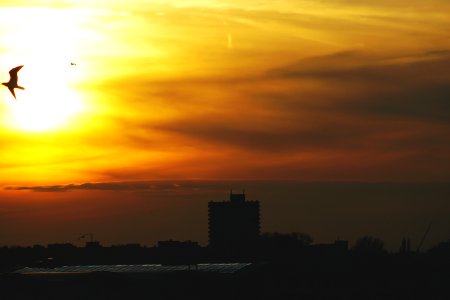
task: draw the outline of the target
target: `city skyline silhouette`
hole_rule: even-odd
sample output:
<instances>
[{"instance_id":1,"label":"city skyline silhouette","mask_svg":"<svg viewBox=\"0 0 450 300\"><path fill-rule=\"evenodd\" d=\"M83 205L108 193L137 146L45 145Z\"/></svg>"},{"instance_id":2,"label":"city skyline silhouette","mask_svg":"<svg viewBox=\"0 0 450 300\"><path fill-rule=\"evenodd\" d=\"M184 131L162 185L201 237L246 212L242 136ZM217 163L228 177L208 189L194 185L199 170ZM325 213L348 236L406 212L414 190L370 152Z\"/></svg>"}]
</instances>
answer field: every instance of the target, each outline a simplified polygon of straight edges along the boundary
<instances>
[{"instance_id":1,"label":"city skyline silhouette","mask_svg":"<svg viewBox=\"0 0 450 300\"><path fill-rule=\"evenodd\" d=\"M449 212L447 196L450 192L450 186L445 183L310 183L291 181L227 181L143 181L139 182L92 183L74 186L35 187L31 190L19 190L21 197L9 198L1 221L13 228L17 235L5 231L0 238L0 245L15 245L30 246L34 244L67 243L82 245L84 241L77 238L86 233L92 233L105 245L136 243L153 247L159 240L193 240L204 246L208 245L207 208L208 202L225 200L230 187L242 187L233 189L237 193L244 188L251 199L258 199L261 204L260 232L304 232L312 235L317 243L329 243L340 237L352 243L358 238L365 235L382 237L388 250L397 250L403 237L409 237L416 248L431 221L433 225L423 246L426 250L441 241L445 241L449 235ZM79 213L73 215L74 210ZM31 222L36 219L40 222Z\"/></svg>"},{"instance_id":2,"label":"city skyline silhouette","mask_svg":"<svg viewBox=\"0 0 450 300\"><path fill-rule=\"evenodd\" d=\"M449 0L287 0L279 1L193 0L65 1L41 0L4 0L0 6L0 81L5 84L0 93L0 299L121 299L125 298L190 299L449 299L450 177L450 35Z\"/></svg>"}]
</instances>

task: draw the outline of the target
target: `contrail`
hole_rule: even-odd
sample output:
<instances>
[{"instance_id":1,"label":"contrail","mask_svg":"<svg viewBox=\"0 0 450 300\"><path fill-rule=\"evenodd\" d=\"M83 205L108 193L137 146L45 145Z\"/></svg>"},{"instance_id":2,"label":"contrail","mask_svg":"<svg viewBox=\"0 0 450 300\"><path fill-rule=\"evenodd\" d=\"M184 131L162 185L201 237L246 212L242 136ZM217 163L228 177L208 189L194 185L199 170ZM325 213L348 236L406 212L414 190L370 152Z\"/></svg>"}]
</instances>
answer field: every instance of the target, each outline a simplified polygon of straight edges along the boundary
<instances>
[{"instance_id":1,"label":"contrail","mask_svg":"<svg viewBox=\"0 0 450 300\"><path fill-rule=\"evenodd\" d=\"M230 33L228 33L228 49L232 49L233 48L233 44L232 37Z\"/></svg>"}]
</instances>

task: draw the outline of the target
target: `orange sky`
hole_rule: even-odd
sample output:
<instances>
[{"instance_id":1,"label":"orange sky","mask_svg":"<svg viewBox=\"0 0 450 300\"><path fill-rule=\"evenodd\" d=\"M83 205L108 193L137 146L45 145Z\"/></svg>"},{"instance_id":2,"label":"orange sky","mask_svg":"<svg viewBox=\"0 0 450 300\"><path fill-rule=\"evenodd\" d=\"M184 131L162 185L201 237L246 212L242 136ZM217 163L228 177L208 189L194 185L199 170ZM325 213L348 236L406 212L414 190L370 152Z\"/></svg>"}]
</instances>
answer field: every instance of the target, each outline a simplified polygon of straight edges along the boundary
<instances>
[{"instance_id":1,"label":"orange sky","mask_svg":"<svg viewBox=\"0 0 450 300\"><path fill-rule=\"evenodd\" d=\"M242 4L238 1L136 1L20 1L2 5L0 12L2 42L0 52L1 79L7 80L9 68L25 63L20 79L26 90L18 92L18 101L14 102L6 88L0 94L1 133L0 178L5 185L59 184L98 181L175 178L292 178L310 180L449 180L448 108L450 49L450 37L447 31L449 6L446 1L397 1L395 5L387 1L287 1L275 4L271 1L258 1Z\"/></svg>"},{"instance_id":2,"label":"orange sky","mask_svg":"<svg viewBox=\"0 0 450 300\"><path fill-rule=\"evenodd\" d=\"M19 74L19 83L27 89L17 91L17 102L5 87L0 88L0 185L4 188L30 188L91 182L102 183L173 179L223 180L228 179L292 179L304 181L426 181L447 182L450 178L450 108L449 104L450 86L450 5L447 0L418 1L331 0L237 1L152 1L140 0L118 1L87 1L14 0L0 3L0 81L8 81L8 70L18 65L25 65ZM10 189L1 193L9 197L16 192Z\"/></svg>"}]
</instances>

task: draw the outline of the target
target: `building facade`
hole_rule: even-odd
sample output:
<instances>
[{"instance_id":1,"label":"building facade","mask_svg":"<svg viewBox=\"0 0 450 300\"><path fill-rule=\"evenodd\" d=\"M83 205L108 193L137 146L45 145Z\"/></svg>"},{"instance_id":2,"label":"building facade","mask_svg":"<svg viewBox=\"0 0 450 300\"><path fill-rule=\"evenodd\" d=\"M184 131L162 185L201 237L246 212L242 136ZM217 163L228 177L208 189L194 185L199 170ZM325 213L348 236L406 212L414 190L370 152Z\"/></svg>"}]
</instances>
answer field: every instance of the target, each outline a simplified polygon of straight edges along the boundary
<instances>
[{"instance_id":1,"label":"building facade","mask_svg":"<svg viewBox=\"0 0 450 300\"><path fill-rule=\"evenodd\" d=\"M229 201L216 202L212 201L208 203L208 215L209 243L209 247L214 249L227 251L230 250L240 250L252 248L258 241L260 233L260 206L259 201L246 201L245 197L245 193L240 194L236 194L231 191Z\"/></svg>"}]
</instances>

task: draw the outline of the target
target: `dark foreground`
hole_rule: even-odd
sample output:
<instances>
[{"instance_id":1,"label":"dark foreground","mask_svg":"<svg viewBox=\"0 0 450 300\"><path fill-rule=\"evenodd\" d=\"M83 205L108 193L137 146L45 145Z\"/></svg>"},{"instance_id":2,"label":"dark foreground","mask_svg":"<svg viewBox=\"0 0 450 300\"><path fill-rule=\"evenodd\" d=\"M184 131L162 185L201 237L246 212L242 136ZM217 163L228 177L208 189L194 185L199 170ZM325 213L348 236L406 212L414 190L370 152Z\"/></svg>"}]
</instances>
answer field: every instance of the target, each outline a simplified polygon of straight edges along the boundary
<instances>
[{"instance_id":1,"label":"dark foreground","mask_svg":"<svg viewBox=\"0 0 450 300\"><path fill-rule=\"evenodd\" d=\"M379 263L359 264L348 267L301 263L257 263L232 274L224 274L216 272L182 271L163 273L122 273L104 272L53 274L46 273L36 274L27 274L7 273L0 275L0 299L429 299L450 299L450 269L443 264L397 263L388 263L384 261Z\"/></svg>"}]
</instances>

